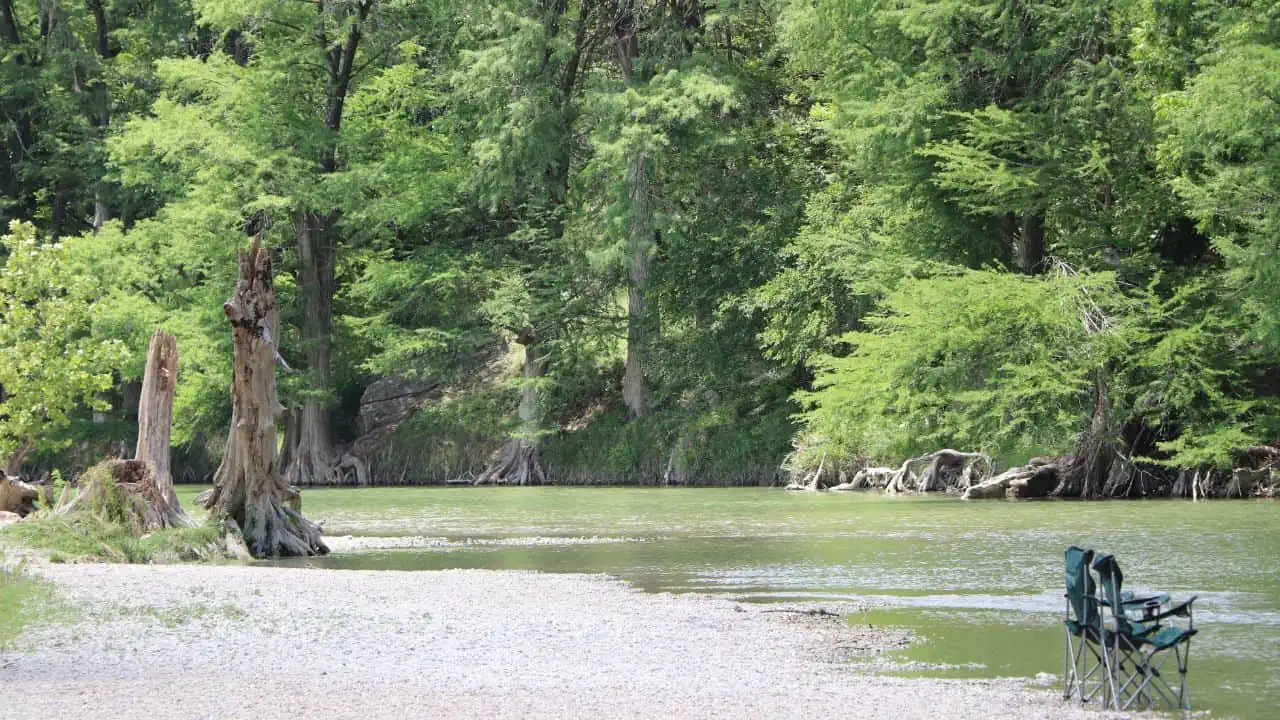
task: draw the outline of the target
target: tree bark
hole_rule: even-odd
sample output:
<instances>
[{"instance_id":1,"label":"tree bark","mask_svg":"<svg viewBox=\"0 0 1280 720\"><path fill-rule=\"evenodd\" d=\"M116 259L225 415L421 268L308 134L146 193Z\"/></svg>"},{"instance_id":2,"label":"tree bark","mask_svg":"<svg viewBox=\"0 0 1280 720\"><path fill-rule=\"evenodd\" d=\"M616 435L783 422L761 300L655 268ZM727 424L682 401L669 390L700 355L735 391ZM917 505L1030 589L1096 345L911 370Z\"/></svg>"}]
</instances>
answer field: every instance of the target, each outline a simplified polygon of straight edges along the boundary
<instances>
[{"instance_id":1,"label":"tree bark","mask_svg":"<svg viewBox=\"0 0 1280 720\"><path fill-rule=\"evenodd\" d=\"M34 441L28 438L24 443L12 452L6 460L5 469L5 475L12 477L20 477L22 473L22 467L27 456L34 447Z\"/></svg>"},{"instance_id":2,"label":"tree bark","mask_svg":"<svg viewBox=\"0 0 1280 720\"><path fill-rule=\"evenodd\" d=\"M474 485L495 484L523 485L546 484L547 478L537 458L539 422L537 381L543 376L543 360L541 346L530 333L524 336L525 354L523 366L523 382L519 407L520 435L511 439L499 450L484 472L474 481Z\"/></svg>"},{"instance_id":3,"label":"tree bark","mask_svg":"<svg viewBox=\"0 0 1280 720\"><path fill-rule=\"evenodd\" d=\"M279 319L273 286L272 263L258 236L250 250L239 253L239 278L234 296L224 304L224 312L233 329L233 407L230 432L223 460L215 475L214 488L204 505L218 518L231 522L242 532L246 545L253 557L306 556L328 553L318 526L304 518L293 506L297 503L298 490L286 483L276 467L276 423L280 410L275 381L276 343Z\"/></svg>"},{"instance_id":4,"label":"tree bark","mask_svg":"<svg viewBox=\"0 0 1280 720\"><path fill-rule=\"evenodd\" d=\"M7 44L15 46L21 44L21 36L16 16L13 7L12 0L0 0L0 36L4 39Z\"/></svg>"},{"instance_id":5,"label":"tree bark","mask_svg":"<svg viewBox=\"0 0 1280 720\"><path fill-rule=\"evenodd\" d=\"M29 484L14 476L0 477L0 512L13 512L22 518L34 511L38 496L38 492L35 486Z\"/></svg>"},{"instance_id":6,"label":"tree bark","mask_svg":"<svg viewBox=\"0 0 1280 720\"><path fill-rule=\"evenodd\" d=\"M171 431L178 365L177 339L163 330L157 330L153 335L148 349L138 413L138 436L134 458L149 465L151 469L149 481L153 484L160 527L188 527L194 525L182 508L174 490L171 469Z\"/></svg>"},{"instance_id":7,"label":"tree bark","mask_svg":"<svg viewBox=\"0 0 1280 720\"><path fill-rule=\"evenodd\" d=\"M298 212L295 229L299 260L299 291L302 297L302 332L303 352L311 377L311 392L291 416L286 435L287 447L283 472L286 481L295 486L324 485L338 484L341 479L332 440L328 395L331 383L332 341L332 306L335 289L334 266L335 254L325 222L315 212Z\"/></svg>"},{"instance_id":8,"label":"tree bark","mask_svg":"<svg viewBox=\"0 0 1280 720\"><path fill-rule=\"evenodd\" d=\"M642 150L635 150L628 163L627 177L629 216L627 248L629 263L627 350L622 390L629 417L636 418L647 414L648 391L645 374L649 336L647 325L645 292L649 273L649 254L654 238L647 157ZM616 55L620 70L629 85L634 85L638 80L635 63L638 58L637 18L634 4L628 0L620 11L615 25Z\"/></svg>"},{"instance_id":9,"label":"tree bark","mask_svg":"<svg viewBox=\"0 0 1280 720\"><path fill-rule=\"evenodd\" d=\"M1042 270L1045 256L1044 217L1036 213L1028 213L1023 216L1021 229L1015 249L1015 262L1020 272L1027 274L1036 274Z\"/></svg>"},{"instance_id":10,"label":"tree bark","mask_svg":"<svg viewBox=\"0 0 1280 720\"><path fill-rule=\"evenodd\" d=\"M290 419L297 424L289 434L296 443L287 447L283 472L285 479L294 486L340 484L344 478L343 469L351 463L344 457L340 463L333 444L330 410L333 302L336 290L336 212L320 213L302 208L295 214L295 234L299 259L298 284L303 303L302 338L307 366L312 378L312 392L304 401L297 415ZM341 130L345 102L355 70L354 62L362 39L362 27L372 7L371 0L360 0L356 5L356 20L349 26L345 40L327 47L328 67L326 91L325 124L332 136L319 157L320 173L331 173L338 169L337 138ZM357 481L364 475L357 472Z\"/></svg>"}]
</instances>

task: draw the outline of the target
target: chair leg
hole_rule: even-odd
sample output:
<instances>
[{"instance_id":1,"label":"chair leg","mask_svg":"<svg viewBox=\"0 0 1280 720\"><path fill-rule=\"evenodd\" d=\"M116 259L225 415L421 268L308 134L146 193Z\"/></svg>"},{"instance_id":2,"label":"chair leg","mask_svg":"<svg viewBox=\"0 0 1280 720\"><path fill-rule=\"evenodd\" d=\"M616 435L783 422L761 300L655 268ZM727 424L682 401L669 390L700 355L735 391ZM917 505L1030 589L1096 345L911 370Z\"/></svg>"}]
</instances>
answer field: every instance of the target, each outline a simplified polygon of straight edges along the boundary
<instances>
[{"instance_id":1,"label":"chair leg","mask_svg":"<svg viewBox=\"0 0 1280 720\"><path fill-rule=\"evenodd\" d=\"M1185 713L1189 714L1191 710L1191 703L1187 679L1187 673L1189 662L1190 640L1188 639L1185 643L1180 652L1176 645L1174 649L1178 659L1179 681L1179 695L1180 707Z\"/></svg>"},{"instance_id":2,"label":"chair leg","mask_svg":"<svg viewBox=\"0 0 1280 720\"><path fill-rule=\"evenodd\" d=\"M1076 668L1074 662L1074 656L1072 638L1070 631L1066 629L1065 634L1064 669L1064 700L1068 700L1071 698L1076 681Z\"/></svg>"}]
</instances>

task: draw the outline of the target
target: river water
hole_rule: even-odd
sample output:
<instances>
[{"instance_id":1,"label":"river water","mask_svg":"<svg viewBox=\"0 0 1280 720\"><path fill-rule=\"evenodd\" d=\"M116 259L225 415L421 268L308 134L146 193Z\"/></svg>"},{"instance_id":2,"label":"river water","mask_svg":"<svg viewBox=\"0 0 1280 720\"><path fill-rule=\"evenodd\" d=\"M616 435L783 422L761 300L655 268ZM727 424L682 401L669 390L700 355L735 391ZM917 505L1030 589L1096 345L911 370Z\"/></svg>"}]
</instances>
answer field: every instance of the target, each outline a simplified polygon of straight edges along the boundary
<instances>
[{"instance_id":1,"label":"river water","mask_svg":"<svg viewBox=\"0 0 1280 720\"><path fill-rule=\"evenodd\" d=\"M944 497L887 497L875 494L793 493L764 489L504 488L373 488L304 491L304 513L323 522L328 535L426 536L438 539L433 547L398 550L367 550L290 563L324 568L420 570L451 568L489 568L611 573L647 591L717 593L746 601L871 600L876 609L851 616L851 622L907 626L926 639L893 657L912 672L952 677L1031 676L1062 673L1062 552L1073 543L1117 554L1130 589L1159 589L1180 597L1198 595L1190 677L1194 706L1217 717L1280 718L1280 503L1262 501L966 502Z\"/></svg>"}]
</instances>

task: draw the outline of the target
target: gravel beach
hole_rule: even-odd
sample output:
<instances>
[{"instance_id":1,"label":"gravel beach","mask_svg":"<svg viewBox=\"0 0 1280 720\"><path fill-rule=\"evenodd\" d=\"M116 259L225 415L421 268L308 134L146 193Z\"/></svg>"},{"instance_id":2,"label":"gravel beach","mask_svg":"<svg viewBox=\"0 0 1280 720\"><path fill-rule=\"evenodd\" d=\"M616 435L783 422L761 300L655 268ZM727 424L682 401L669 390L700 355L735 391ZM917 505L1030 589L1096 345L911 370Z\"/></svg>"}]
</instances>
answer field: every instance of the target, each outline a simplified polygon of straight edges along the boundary
<instances>
[{"instance_id":1,"label":"gravel beach","mask_svg":"<svg viewBox=\"0 0 1280 720\"><path fill-rule=\"evenodd\" d=\"M419 718L957 718L1104 718L1064 704L1053 692L1025 690L1017 681L952 681L888 678L861 673L843 661L851 654L871 654L903 641L900 634L845 624L833 619L778 612L705 595L647 595L609 577L468 570L429 572L347 571L231 566L42 565L33 570L52 581L78 620L39 625L25 635L17 649L0 655L0 717L8 718L331 718L415 720Z\"/></svg>"}]
</instances>

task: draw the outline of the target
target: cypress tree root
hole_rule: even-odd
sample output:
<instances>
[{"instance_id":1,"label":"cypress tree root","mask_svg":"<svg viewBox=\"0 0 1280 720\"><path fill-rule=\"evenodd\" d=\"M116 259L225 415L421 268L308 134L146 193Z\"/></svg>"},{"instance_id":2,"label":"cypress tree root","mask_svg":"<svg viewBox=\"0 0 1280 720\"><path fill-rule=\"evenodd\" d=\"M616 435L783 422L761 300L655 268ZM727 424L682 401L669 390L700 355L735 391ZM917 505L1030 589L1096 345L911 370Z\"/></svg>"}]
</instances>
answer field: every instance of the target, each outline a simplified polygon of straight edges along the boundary
<instances>
[{"instance_id":1,"label":"cypress tree root","mask_svg":"<svg viewBox=\"0 0 1280 720\"><path fill-rule=\"evenodd\" d=\"M537 457L536 449L527 445L521 439L512 439L495 452L488 467L473 481L473 485L539 485L547 483L547 479Z\"/></svg>"}]
</instances>

